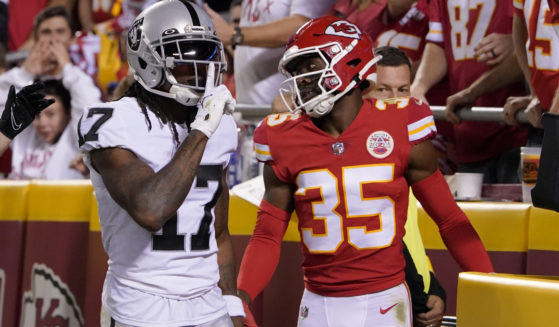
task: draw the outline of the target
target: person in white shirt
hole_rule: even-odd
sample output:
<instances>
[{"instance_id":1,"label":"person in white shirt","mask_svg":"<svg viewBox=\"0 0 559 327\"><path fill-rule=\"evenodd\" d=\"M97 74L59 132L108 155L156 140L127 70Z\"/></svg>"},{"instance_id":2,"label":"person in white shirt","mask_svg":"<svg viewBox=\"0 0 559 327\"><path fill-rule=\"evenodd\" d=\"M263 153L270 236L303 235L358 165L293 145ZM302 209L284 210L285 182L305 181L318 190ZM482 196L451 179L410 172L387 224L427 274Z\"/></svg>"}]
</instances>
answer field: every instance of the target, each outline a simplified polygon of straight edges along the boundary
<instances>
[{"instance_id":1,"label":"person in white shirt","mask_svg":"<svg viewBox=\"0 0 559 327\"><path fill-rule=\"evenodd\" d=\"M239 103L269 105L278 94L279 85L285 79L278 71L277 67L285 49L284 48L291 35L300 27L309 20L323 15L336 0L292 0L258 1L242 0L242 6L241 17L239 26L227 23L222 17L207 6L205 8L209 13L216 27L219 36L226 46L232 45L235 50L234 54L236 98Z\"/></svg>"},{"instance_id":2,"label":"person in white shirt","mask_svg":"<svg viewBox=\"0 0 559 327\"><path fill-rule=\"evenodd\" d=\"M34 34L35 44L21 67L16 67L0 75L0 111L3 110L10 86L14 85L16 92L36 80L59 80L71 96L71 115L67 128L68 135L62 139L72 141L72 144L63 142L73 149L73 153L77 155L77 126L84 107L101 100L101 93L94 83L92 79L79 68L71 63L68 50L72 39L72 34L69 13L61 6L45 8L36 16L34 24ZM82 175L68 168L68 162L64 162L45 170L40 174L32 174L33 178L63 179L72 178L82 178ZM29 142L29 138L34 138L34 128L29 128L12 145L12 167L19 166L26 156L27 147L15 145ZM10 173L15 178L24 178L18 173Z\"/></svg>"},{"instance_id":3,"label":"person in white shirt","mask_svg":"<svg viewBox=\"0 0 559 327\"><path fill-rule=\"evenodd\" d=\"M70 167L70 162L79 154L75 124L71 124L71 96L59 80L45 80L44 85L44 94L47 99L54 99L53 103L37 115L33 121L33 127L22 132L12 143L12 170L9 177L13 179L80 179L86 177Z\"/></svg>"}]
</instances>

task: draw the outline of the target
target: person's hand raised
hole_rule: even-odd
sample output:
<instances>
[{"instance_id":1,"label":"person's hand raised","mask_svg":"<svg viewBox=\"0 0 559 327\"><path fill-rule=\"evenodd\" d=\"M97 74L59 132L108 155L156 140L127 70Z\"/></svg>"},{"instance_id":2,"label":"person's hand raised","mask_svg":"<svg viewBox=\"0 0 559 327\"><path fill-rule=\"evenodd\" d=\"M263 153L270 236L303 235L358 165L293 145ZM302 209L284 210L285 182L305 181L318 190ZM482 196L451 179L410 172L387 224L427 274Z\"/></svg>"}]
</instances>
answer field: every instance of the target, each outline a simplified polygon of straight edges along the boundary
<instances>
[{"instance_id":1,"label":"person's hand raised","mask_svg":"<svg viewBox=\"0 0 559 327\"><path fill-rule=\"evenodd\" d=\"M33 75L37 77L43 75L45 70L44 67L45 61L49 46L47 41L41 39L36 42L32 47L28 55L23 64L23 68L28 72Z\"/></svg>"},{"instance_id":2,"label":"person's hand raised","mask_svg":"<svg viewBox=\"0 0 559 327\"><path fill-rule=\"evenodd\" d=\"M43 82L36 82L33 84L25 87L16 93L13 84L10 88L4 110L0 118L0 132L4 134L8 138L12 139L24 130L29 125L32 123L36 115L49 106L55 101L52 99L45 99L42 91L44 88Z\"/></svg>"},{"instance_id":3,"label":"person's hand raised","mask_svg":"<svg viewBox=\"0 0 559 327\"><path fill-rule=\"evenodd\" d=\"M201 106L198 107L198 111L193 122L190 125L191 129L200 131L210 138L219 125L223 114L230 114L234 111L236 102L225 85L214 86L215 74L215 67L214 63L209 63L208 71L206 81L205 92L201 100Z\"/></svg>"}]
</instances>

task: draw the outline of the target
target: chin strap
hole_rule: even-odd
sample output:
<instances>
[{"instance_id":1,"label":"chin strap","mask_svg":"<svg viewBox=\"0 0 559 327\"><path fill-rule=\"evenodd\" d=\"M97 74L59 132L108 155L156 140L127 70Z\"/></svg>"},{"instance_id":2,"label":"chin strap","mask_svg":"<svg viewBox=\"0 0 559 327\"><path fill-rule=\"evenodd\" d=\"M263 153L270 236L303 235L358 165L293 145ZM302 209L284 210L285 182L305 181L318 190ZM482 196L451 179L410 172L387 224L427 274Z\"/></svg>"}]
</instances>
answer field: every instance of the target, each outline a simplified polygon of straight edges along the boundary
<instances>
[{"instance_id":1,"label":"chin strap","mask_svg":"<svg viewBox=\"0 0 559 327\"><path fill-rule=\"evenodd\" d=\"M189 106L195 106L200 100L201 96L188 88L182 86L174 85L170 87L169 93L175 96L174 99L178 102L184 105Z\"/></svg>"},{"instance_id":2,"label":"chin strap","mask_svg":"<svg viewBox=\"0 0 559 327\"><path fill-rule=\"evenodd\" d=\"M312 101L303 107L309 116L316 118L324 115L330 112L333 108L335 102L358 85L363 79L363 75L375 64L382 59L382 56L378 55L368 62L361 70L352 80L346 89L342 91L335 95L330 94L324 99L318 102ZM376 73L373 73L366 77L366 78L374 74L376 78Z\"/></svg>"},{"instance_id":3,"label":"chin strap","mask_svg":"<svg viewBox=\"0 0 559 327\"><path fill-rule=\"evenodd\" d=\"M170 92L166 92L151 88L145 84L143 80L135 74L134 75L135 80L145 89L151 93L162 96L168 98L173 99L179 103L186 106L194 106L198 104L200 100L201 96L188 88L176 85L172 85L169 91Z\"/></svg>"}]
</instances>

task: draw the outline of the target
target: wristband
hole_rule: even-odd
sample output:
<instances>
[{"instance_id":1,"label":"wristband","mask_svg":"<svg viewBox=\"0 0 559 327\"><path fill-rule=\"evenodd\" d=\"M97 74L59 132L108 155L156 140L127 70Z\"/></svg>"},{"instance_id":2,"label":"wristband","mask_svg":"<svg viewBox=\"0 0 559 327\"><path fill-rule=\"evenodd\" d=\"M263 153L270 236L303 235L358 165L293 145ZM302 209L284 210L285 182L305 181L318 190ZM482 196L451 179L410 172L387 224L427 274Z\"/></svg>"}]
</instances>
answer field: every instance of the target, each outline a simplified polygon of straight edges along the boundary
<instances>
[{"instance_id":1,"label":"wristband","mask_svg":"<svg viewBox=\"0 0 559 327\"><path fill-rule=\"evenodd\" d=\"M230 317L234 317L238 316L245 317L245 313L242 300L238 297L233 295L223 295L224 300L225 300L228 312Z\"/></svg>"}]
</instances>

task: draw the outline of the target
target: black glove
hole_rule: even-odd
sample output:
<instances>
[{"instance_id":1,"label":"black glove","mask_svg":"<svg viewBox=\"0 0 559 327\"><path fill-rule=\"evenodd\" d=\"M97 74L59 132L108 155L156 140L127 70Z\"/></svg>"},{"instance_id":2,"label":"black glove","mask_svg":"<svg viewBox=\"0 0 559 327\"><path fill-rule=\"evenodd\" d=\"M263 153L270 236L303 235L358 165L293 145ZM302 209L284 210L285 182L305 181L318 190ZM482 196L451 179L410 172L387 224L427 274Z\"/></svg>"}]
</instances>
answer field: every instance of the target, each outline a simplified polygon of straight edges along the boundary
<instances>
[{"instance_id":1,"label":"black glove","mask_svg":"<svg viewBox=\"0 0 559 327\"><path fill-rule=\"evenodd\" d=\"M10 86L8 97L6 101L5 107L1 117L0 118L0 132L4 134L8 138L12 139L25 129L27 126L31 124L37 114L50 105L55 102L53 99L45 99L43 93L41 92L44 88L43 83L39 81L23 88L16 94L14 86Z\"/></svg>"}]
</instances>

